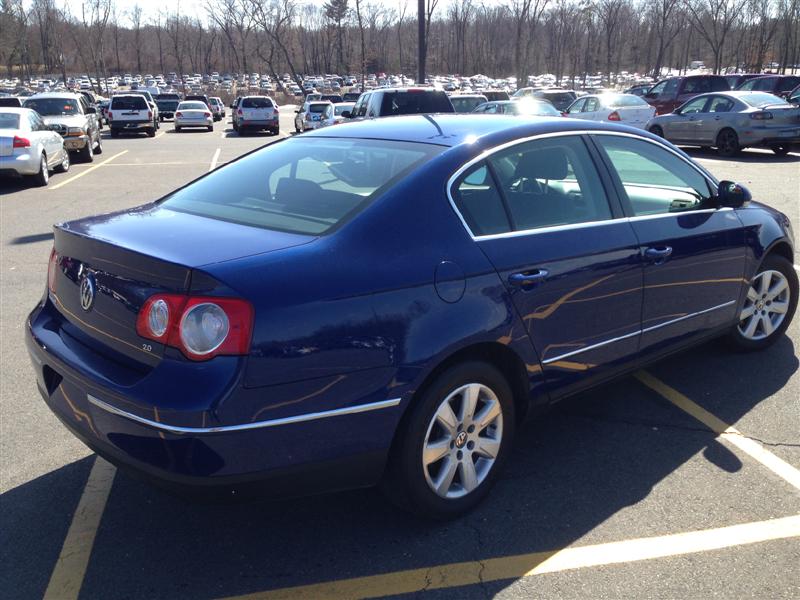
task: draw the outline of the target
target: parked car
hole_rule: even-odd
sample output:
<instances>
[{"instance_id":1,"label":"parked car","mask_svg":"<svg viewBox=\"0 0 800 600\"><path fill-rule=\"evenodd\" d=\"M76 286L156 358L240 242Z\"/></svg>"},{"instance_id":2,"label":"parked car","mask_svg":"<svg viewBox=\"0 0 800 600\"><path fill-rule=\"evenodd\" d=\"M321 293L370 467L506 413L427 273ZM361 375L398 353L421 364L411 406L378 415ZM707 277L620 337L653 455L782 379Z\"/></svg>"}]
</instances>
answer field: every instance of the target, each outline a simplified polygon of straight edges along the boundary
<instances>
[{"instance_id":1,"label":"parked car","mask_svg":"<svg viewBox=\"0 0 800 600\"><path fill-rule=\"evenodd\" d=\"M333 104L326 108L321 118L320 127L325 127L340 124L347 121L349 118L355 103L351 102L343 102L339 103Z\"/></svg>"},{"instance_id":2,"label":"parked car","mask_svg":"<svg viewBox=\"0 0 800 600\"><path fill-rule=\"evenodd\" d=\"M800 76L790 76L768 75L769 76L760 77L756 79L751 79L739 85L736 89L740 91L756 91L768 93L783 97L787 97L796 86L800 85Z\"/></svg>"},{"instance_id":3,"label":"parked car","mask_svg":"<svg viewBox=\"0 0 800 600\"><path fill-rule=\"evenodd\" d=\"M68 150L77 152L83 161L92 162L95 154L101 154L103 149L97 112L95 107L89 105L84 96L68 92L47 92L28 97L24 102L24 107L35 110L42 117L45 124L52 128L64 138L64 145Z\"/></svg>"},{"instance_id":4,"label":"parked car","mask_svg":"<svg viewBox=\"0 0 800 600\"><path fill-rule=\"evenodd\" d=\"M305 103L299 110L295 111L294 126L295 124L295 132L298 133L324 126L323 121L330 106L332 111L333 104L328 101L312 101Z\"/></svg>"},{"instance_id":5,"label":"parked car","mask_svg":"<svg viewBox=\"0 0 800 600\"><path fill-rule=\"evenodd\" d=\"M113 96L108 111L109 123L112 137L117 137L122 133L139 133L144 132L149 137L155 137L156 129L152 109L144 96L133 92Z\"/></svg>"},{"instance_id":6,"label":"parked car","mask_svg":"<svg viewBox=\"0 0 800 600\"><path fill-rule=\"evenodd\" d=\"M526 414L679 350L722 335L739 350L761 350L782 339L797 307L798 274L793 267L794 239L787 215L751 200L745 187L715 177L663 139L616 125L569 120L451 115L416 115L325 128L255 150L146 206L55 225L45 292L24 323L25 337L40 395L65 426L100 455L167 485L233 493L255 484L274 493L302 485L305 492L383 484L391 500L421 514L444 518L464 514L487 495L510 455L517 426Z\"/></svg>"},{"instance_id":7,"label":"parked car","mask_svg":"<svg viewBox=\"0 0 800 600\"><path fill-rule=\"evenodd\" d=\"M756 78L764 77L766 75L762 74L749 73L745 74L733 74L724 76L729 86L729 90L735 90L738 86L747 81Z\"/></svg>"},{"instance_id":8,"label":"parked car","mask_svg":"<svg viewBox=\"0 0 800 600\"><path fill-rule=\"evenodd\" d=\"M616 122L644 129L649 121L655 116L655 109L640 97L632 94L612 93L590 95L579 98L569 106L565 113L567 117L595 121Z\"/></svg>"},{"instance_id":9,"label":"parked car","mask_svg":"<svg viewBox=\"0 0 800 600\"><path fill-rule=\"evenodd\" d=\"M360 96L353 110L352 118L357 119L372 118L410 114L417 114L450 113L455 112L448 96L444 91L431 88L386 88L368 91Z\"/></svg>"},{"instance_id":10,"label":"parked car","mask_svg":"<svg viewBox=\"0 0 800 600\"><path fill-rule=\"evenodd\" d=\"M793 145L800 144L800 109L775 95L759 92L738 91L704 94L694 98L671 114L656 117L647 124L648 130L677 144L716 147L720 155L727 157L735 156L744 147L766 147L772 149L776 155L786 155Z\"/></svg>"},{"instance_id":11,"label":"parked car","mask_svg":"<svg viewBox=\"0 0 800 600\"><path fill-rule=\"evenodd\" d=\"M20 108L23 106L22 99L16 96L0 96L0 107L7 108Z\"/></svg>"},{"instance_id":12,"label":"parked car","mask_svg":"<svg viewBox=\"0 0 800 600\"><path fill-rule=\"evenodd\" d=\"M214 120L211 110L204 102L195 100L180 102L176 110L174 120L174 131L179 132L183 129L193 127L203 127L212 132Z\"/></svg>"},{"instance_id":13,"label":"parked car","mask_svg":"<svg viewBox=\"0 0 800 600\"><path fill-rule=\"evenodd\" d=\"M644 99L656 108L656 115L670 113L690 99L702 93L727 91L730 89L727 81L723 76L715 75L695 75L682 77L671 77L658 82L645 94Z\"/></svg>"},{"instance_id":14,"label":"parked car","mask_svg":"<svg viewBox=\"0 0 800 600\"><path fill-rule=\"evenodd\" d=\"M157 106L159 110L159 120L162 122L168 119L174 119L175 113L180 102L180 99L166 98L162 98L159 96L156 101Z\"/></svg>"},{"instance_id":15,"label":"parked car","mask_svg":"<svg viewBox=\"0 0 800 600\"><path fill-rule=\"evenodd\" d=\"M340 103L344 101L342 95L338 94L322 94L319 100L326 100L334 104Z\"/></svg>"},{"instance_id":16,"label":"parked car","mask_svg":"<svg viewBox=\"0 0 800 600\"><path fill-rule=\"evenodd\" d=\"M460 113L470 113L478 106L488 101L485 95L481 94L461 94L450 96L450 101L453 106L455 112Z\"/></svg>"},{"instance_id":17,"label":"parked car","mask_svg":"<svg viewBox=\"0 0 800 600\"><path fill-rule=\"evenodd\" d=\"M630 94L641 97L645 95L650 89L653 85L648 83L649 84L640 84L632 86L623 91L626 94Z\"/></svg>"},{"instance_id":18,"label":"parked car","mask_svg":"<svg viewBox=\"0 0 800 600\"><path fill-rule=\"evenodd\" d=\"M347 92L343 94L342 98L343 98L342 102L351 102L355 103L357 101L361 94L360 92Z\"/></svg>"},{"instance_id":19,"label":"parked car","mask_svg":"<svg viewBox=\"0 0 800 600\"><path fill-rule=\"evenodd\" d=\"M797 106L800 106L800 84L795 89L790 92L786 99L788 103L789 102Z\"/></svg>"},{"instance_id":20,"label":"parked car","mask_svg":"<svg viewBox=\"0 0 800 600\"><path fill-rule=\"evenodd\" d=\"M27 177L34 185L47 186L49 181L49 172L53 170L64 173L70 169L69 153L64 144L64 139L56 132L46 125L40 115L33 109L8 107L0 107L0 175L5 176L10 175Z\"/></svg>"},{"instance_id":21,"label":"parked car","mask_svg":"<svg viewBox=\"0 0 800 600\"><path fill-rule=\"evenodd\" d=\"M564 112L577 97L577 93L571 90L553 89L542 89L540 90L533 90L530 94L522 97L542 101L550 102L559 112ZM514 98L521 99L514 94Z\"/></svg>"},{"instance_id":22,"label":"parked car","mask_svg":"<svg viewBox=\"0 0 800 600\"><path fill-rule=\"evenodd\" d=\"M220 116L218 120L226 118L226 109L224 103L221 98L217 97L211 97L210 99L212 111Z\"/></svg>"},{"instance_id":23,"label":"parked car","mask_svg":"<svg viewBox=\"0 0 800 600\"><path fill-rule=\"evenodd\" d=\"M209 97L205 94L188 94L184 96L184 100L189 101L198 101L203 102L206 106L210 108L210 101Z\"/></svg>"},{"instance_id":24,"label":"parked car","mask_svg":"<svg viewBox=\"0 0 800 600\"><path fill-rule=\"evenodd\" d=\"M510 99L509 95L506 91L498 90L485 90L481 92L487 99L487 101L506 101Z\"/></svg>"},{"instance_id":25,"label":"parked car","mask_svg":"<svg viewBox=\"0 0 800 600\"><path fill-rule=\"evenodd\" d=\"M144 97L149 107L152 117L154 130L158 130L160 127L160 116L157 104L151 92L140 88L139 90L126 92L126 94L140 95Z\"/></svg>"},{"instance_id":26,"label":"parked car","mask_svg":"<svg viewBox=\"0 0 800 600\"><path fill-rule=\"evenodd\" d=\"M279 117L279 109L276 103L269 97L255 95L242 97L233 115L233 129L241 134L250 131L266 130L274 135L278 135L280 130Z\"/></svg>"},{"instance_id":27,"label":"parked car","mask_svg":"<svg viewBox=\"0 0 800 600\"><path fill-rule=\"evenodd\" d=\"M549 102L527 99L515 101L511 100L507 101L489 102L480 105L474 109L473 113L488 114L500 114L530 116L548 116L559 117L563 115Z\"/></svg>"}]
</instances>

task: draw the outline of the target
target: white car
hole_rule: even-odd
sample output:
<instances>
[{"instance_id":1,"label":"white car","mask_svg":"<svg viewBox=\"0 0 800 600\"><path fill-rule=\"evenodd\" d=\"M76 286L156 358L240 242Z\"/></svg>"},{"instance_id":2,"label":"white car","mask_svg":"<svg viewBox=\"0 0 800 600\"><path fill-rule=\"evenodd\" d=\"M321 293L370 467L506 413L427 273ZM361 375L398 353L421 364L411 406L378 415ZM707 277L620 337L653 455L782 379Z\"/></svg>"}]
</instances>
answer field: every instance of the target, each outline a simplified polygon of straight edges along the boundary
<instances>
[{"instance_id":1,"label":"white car","mask_svg":"<svg viewBox=\"0 0 800 600\"><path fill-rule=\"evenodd\" d=\"M47 126L36 111L24 108L0 108L0 174L15 174L21 176L30 176L35 185L46 186L49 180L49 171L68 172L70 165L69 153L65 147L63 138Z\"/></svg>"},{"instance_id":2,"label":"white car","mask_svg":"<svg viewBox=\"0 0 800 600\"><path fill-rule=\"evenodd\" d=\"M174 130L178 132L187 127L205 127L209 131L213 131L213 118L211 110L204 102L192 100L180 102L176 109L174 120Z\"/></svg>"},{"instance_id":3,"label":"white car","mask_svg":"<svg viewBox=\"0 0 800 600\"><path fill-rule=\"evenodd\" d=\"M320 127L325 127L339 124L348 120L349 114L346 117L344 113L350 113L355 105L355 102L342 102L340 103L335 103L326 108L325 112L323 114Z\"/></svg>"},{"instance_id":4,"label":"white car","mask_svg":"<svg viewBox=\"0 0 800 600\"><path fill-rule=\"evenodd\" d=\"M322 126L323 113L333 104L329 101L307 101L300 110L296 111L294 123L296 132L299 133L307 130L316 129Z\"/></svg>"},{"instance_id":5,"label":"white car","mask_svg":"<svg viewBox=\"0 0 800 600\"><path fill-rule=\"evenodd\" d=\"M644 129L651 118L655 117L656 109L641 98L633 94L617 93L605 93L601 94L583 96L574 101L567 109L565 113L567 117L604 122L615 122L639 128Z\"/></svg>"}]
</instances>

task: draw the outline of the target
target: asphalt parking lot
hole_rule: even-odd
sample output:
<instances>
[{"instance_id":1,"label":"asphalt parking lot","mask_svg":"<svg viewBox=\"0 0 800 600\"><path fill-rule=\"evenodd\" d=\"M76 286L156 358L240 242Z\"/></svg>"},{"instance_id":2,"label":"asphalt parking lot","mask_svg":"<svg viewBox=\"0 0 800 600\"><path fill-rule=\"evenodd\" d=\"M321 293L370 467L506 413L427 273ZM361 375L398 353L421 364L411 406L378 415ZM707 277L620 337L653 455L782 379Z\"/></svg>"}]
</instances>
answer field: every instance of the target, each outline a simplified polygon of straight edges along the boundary
<instances>
[{"instance_id":1,"label":"asphalt parking lot","mask_svg":"<svg viewBox=\"0 0 800 600\"><path fill-rule=\"evenodd\" d=\"M104 138L104 152L90 164L75 164L67 175L54 175L47 190L0 179L1 350L0 421L0 597L72 599L409 597L456 598L500 597L800 598L800 319L795 319L786 337L762 354L737 354L718 341L684 352L628 378L570 399L521 429L509 466L488 500L466 517L446 524L421 521L394 509L376 489L281 501L215 504L186 501L145 485L98 459L63 427L41 401L22 340L24 317L44 291L52 223L143 204L246 152L277 139L267 134L238 137L226 120L213 130L175 134L168 122L155 137ZM713 151L690 152L719 178L747 184L754 197L782 210L800 224L800 153L781 158L764 151L746 151L735 160L719 159ZM282 109L282 136L293 130L291 109Z\"/></svg>"}]
</instances>

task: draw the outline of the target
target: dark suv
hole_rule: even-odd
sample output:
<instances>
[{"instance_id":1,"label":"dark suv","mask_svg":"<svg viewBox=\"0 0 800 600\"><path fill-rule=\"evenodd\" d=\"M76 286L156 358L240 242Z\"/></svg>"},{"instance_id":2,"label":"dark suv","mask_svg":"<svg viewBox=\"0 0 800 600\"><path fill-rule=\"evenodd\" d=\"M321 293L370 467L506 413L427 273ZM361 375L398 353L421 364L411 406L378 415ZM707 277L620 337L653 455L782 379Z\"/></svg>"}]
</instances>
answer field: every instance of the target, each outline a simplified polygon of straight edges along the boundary
<instances>
[{"instance_id":1,"label":"dark suv","mask_svg":"<svg viewBox=\"0 0 800 600\"><path fill-rule=\"evenodd\" d=\"M350 117L358 119L413 114L442 113L455 113L454 107L444 91L431 88L389 88L375 90L363 93L355 105Z\"/></svg>"},{"instance_id":2,"label":"dark suv","mask_svg":"<svg viewBox=\"0 0 800 600\"><path fill-rule=\"evenodd\" d=\"M782 97L786 98L796 86L800 85L800 76L788 76L771 75L745 81L735 89L743 91L757 91L770 93Z\"/></svg>"},{"instance_id":3,"label":"dark suv","mask_svg":"<svg viewBox=\"0 0 800 600\"><path fill-rule=\"evenodd\" d=\"M717 75L693 75L695 76L671 77L663 80L654 85L643 98L656 109L657 115L670 113L690 99L699 94L722 91L727 91L731 88L725 77Z\"/></svg>"}]
</instances>

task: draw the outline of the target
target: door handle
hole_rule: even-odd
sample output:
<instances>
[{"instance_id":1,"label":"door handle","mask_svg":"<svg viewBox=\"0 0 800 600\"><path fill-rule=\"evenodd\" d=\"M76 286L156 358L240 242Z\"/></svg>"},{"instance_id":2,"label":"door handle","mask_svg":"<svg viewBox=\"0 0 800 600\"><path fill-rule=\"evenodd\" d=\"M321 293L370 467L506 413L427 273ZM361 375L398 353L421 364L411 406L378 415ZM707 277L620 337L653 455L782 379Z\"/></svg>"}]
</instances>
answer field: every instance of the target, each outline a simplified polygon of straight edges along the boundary
<instances>
[{"instance_id":1,"label":"door handle","mask_svg":"<svg viewBox=\"0 0 800 600\"><path fill-rule=\"evenodd\" d=\"M530 271L513 273L509 276L508 280L511 285L521 287L525 287L544 281L550 273L547 269L538 269Z\"/></svg>"},{"instance_id":2,"label":"door handle","mask_svg":"<svg viewBox=\"0 0 800 600\"><path fill-rule=\"evenodd\" d=\"M647 248L644 253L645 257L651 260L655 264L662 264L665 260L671 256L673 250L672 247L665 246L663 247L657 247Z\"/></svg>"}]
</instances>

